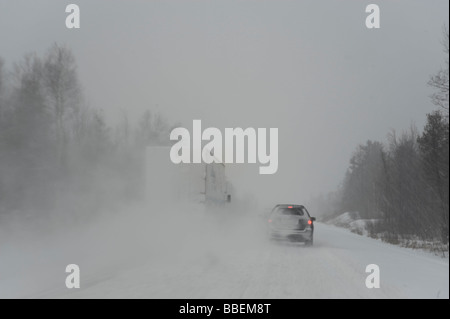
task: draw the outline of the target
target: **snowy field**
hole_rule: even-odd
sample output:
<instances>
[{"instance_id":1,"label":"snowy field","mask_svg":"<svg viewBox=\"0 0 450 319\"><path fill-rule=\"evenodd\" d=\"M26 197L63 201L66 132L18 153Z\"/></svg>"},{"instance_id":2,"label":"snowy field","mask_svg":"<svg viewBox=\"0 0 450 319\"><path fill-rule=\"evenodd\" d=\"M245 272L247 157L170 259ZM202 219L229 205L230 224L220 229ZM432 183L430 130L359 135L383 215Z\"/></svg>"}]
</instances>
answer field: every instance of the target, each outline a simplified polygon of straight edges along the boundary
<instances>
[{"instance_id":1,"label":"snowy field","mask_svg":"<svg viewBox=\"0 0 450 319\"><path fill-rule=\"evenodd\" d=\"M229 218L220 213L209 214L205 212L185 213L179 211L169 214L164 209L159 213L150 213L137 210L79 228L45 235L33 236L33 231L3 232L0 247L0 298L30 298L449 298L449 261L426 253L393 246L370 238L359 236L339 227L316 223L314 247L306 247L301 244L269 243L264 236L264 220L252 216L240 217L235 213ZM81 271L81 288L69 290L65 286L65 266L72 263L79 264ZM366 276L365 269L368 264L377 264L380 268L380 289L368 289L365 285Z\"/></svg>"}]
</instances>

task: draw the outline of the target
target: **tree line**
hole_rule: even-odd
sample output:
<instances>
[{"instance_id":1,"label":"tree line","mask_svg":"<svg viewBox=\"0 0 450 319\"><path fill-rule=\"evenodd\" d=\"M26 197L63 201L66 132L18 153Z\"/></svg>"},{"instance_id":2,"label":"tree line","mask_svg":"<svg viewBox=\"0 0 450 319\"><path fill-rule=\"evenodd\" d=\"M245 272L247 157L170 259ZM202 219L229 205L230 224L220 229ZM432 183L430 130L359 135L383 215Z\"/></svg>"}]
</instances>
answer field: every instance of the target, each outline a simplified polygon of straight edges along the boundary
<instances>
[{"instance_id":1,"label":"tree line","mask_svg":"<svg viewBox=\"0 0 450 319\"><path fill-rule=\"evenodd\" d=\"M445 31L444 50L447 56L446 66L430 78L428 84L436 90L430 98L438 108L427 115L426 125L421 133L414 127L400 134L393 131L389 134L387 143L370 141L358 146L351 158L344 180L339 189L325 198L320 198L321 203L319 209L335 216L344 212L357 213L361 219L373 219L369 231L379 234L383 233L388 240L395 241L399 238L418 238L426 240L438 240L448 245L449 231L449 119L448 112L449 96L448 31Z\"/></svg>"},{"instance_id":2,"label":"tree line","mask_svg":"<svg viewBox=\"0 0 450 319\"><path fill-rule=\"evenodd\" d=\"M76 61L70 49L63 45L55 44L42 56L32 53L27 54L10 68L6 68L4 61L0 57L0 216L11 214L23 214L42 215L49 212L74 216L95 211L102 206L122 200L130 200L139 195L139 191L142 187L142 159L144 147L149 144L166 145L171 127L168 122L160 113L147 110L136 124L131 124L125 112L120 122L114 126L108 125L101 109L90 106L83 93L78 75Z\"/></svg>"}]
</instances>

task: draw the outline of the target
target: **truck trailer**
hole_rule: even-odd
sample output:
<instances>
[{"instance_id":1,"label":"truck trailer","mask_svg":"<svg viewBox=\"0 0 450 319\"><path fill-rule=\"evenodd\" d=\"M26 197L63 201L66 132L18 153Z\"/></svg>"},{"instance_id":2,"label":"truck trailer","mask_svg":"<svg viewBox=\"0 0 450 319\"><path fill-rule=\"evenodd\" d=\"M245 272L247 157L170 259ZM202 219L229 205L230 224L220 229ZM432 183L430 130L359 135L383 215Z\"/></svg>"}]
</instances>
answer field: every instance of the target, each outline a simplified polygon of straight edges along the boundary
<instances>
[{"instance_id":1,"label":"truck trailer","mask_svg":"<svg viewBox=\"0 0 450 319\"><path fill-rule=\"evenodd\" d=\"M145 157L145 171L146 197L150 200L156 202L189 202L221 205L231 201L230 185L227 181L225 173L225 164L221 163L206 163L190 164L184 163L174 164L170 159L170 146L150 146L146 148Z\"/></svg>"}]
</instances>

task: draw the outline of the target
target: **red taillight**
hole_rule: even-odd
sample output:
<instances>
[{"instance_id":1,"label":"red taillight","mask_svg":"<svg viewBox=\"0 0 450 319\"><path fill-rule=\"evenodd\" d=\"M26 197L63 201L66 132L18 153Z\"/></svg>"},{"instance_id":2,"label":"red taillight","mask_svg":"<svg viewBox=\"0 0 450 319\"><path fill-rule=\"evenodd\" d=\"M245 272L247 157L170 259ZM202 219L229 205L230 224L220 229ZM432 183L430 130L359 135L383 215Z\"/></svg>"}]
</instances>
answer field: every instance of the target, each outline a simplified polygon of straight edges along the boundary
<instances>
[{"instance_id":1,"label":"red taillight","mask_svg":"<svg viewBox=\"0 0 450 319\"><path fill-rule=\"evenodd\" d=\"M270 219L267 221L270 223L273 221Z\"/></svg>"},{"instance_id":2,"label":"red taillight","mask_svg":"<svg viewBox=\"0 0 450 319\"><path fill-rule=\"evenodd\" d=\"M312 225L312 221L310 220L308 220L308 224L311 225Z\"/></svg>"},{"instance_id":3,"label":"red taillight","mask_svg":"<svg viewBox=\"0 0 450 319\"><path fill-rule=\"evenodd\" d=\"M292 206L288 206L289 209L292 209L294 207Z\"/></svg>"}]
</instances>

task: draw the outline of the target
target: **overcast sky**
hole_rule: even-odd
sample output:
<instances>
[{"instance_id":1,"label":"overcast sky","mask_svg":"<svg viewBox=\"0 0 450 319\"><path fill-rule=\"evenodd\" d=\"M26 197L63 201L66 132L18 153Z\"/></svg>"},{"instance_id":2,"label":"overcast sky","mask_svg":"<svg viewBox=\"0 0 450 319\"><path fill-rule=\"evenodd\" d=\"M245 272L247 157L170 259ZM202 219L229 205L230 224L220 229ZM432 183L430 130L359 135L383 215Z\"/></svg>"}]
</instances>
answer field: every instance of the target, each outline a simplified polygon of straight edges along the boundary
<instances>
[{"instance_id":1,"label":"overcast sky","mask_svg":"<svg viewBox=\"0 0 450 319\"><path fill-rule=\"evenodd\" d=\"M258 165L233 165L228 168L229 177L238 190L251 192L269 202L303 202L316 193L333 191L343 178L350 156L357 145L369 139L384 141L390 129L405 130L414 122L421 130L427 113L434 109L428 97L431 91L426 84L429 76L445 64L441 42L443 25L448 26L448 0L396 1L175 1L40 1L0 0L0 56L10 65L30 50L42 54L53 42L63 43L72 49L78 61L80 78L91 105L103 109L110 123L115 123L125 110L134 121L146 108L159 110L173 122L180 122L191 131L192 119L201 119L204 127L277 127L279 131L279 169L275 175L258 175ZM81 11L81 28L68 30L65 26L65 6L70 3L79 4ZM381 12L381 29L367 29L365 7L371 3L379 4Z\"/></svg>"}]
</instances>

